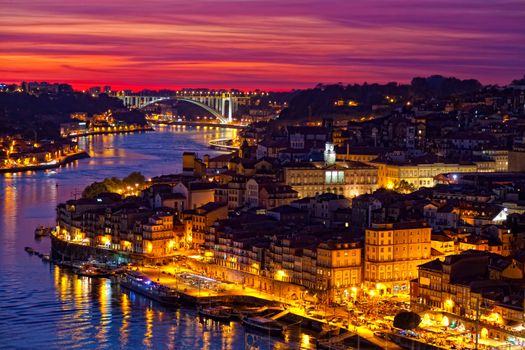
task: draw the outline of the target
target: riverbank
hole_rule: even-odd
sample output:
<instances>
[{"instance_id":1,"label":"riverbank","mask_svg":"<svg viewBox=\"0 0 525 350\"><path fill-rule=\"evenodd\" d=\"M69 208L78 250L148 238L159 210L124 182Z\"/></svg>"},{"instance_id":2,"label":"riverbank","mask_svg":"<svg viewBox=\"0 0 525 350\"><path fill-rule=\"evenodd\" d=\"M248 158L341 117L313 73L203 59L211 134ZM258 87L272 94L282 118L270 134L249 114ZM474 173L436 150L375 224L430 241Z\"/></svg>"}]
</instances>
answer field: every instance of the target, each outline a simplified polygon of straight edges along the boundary
<instances>
[{"instance_id":1,"label":"riverbank","mask_svg":"<svg viewBox=\"0 0 525 350\"><path fill-rule=\"evenodd\" d=\"M287 311L282 320L291 323L301 322L302 327L321 332L328 327L338 328L343 332L352 332L353 336L358 336L380 348L387 346L392 349L399 349L396 345L384 339L377 338L367 327L329 323L332 318L337 317L343 320L348 318L347 313L337 313L331 308L321 308L316 311L316 316L308 314L304 302L306 296L293 298L291 294L300 295L300 290L295 290L297 286L280 281L268 280L266 284L249 281L250 276L224 268L200 262L187 256L182 263L147 259L143 256L83 245L78 243L67 242L51 234L52 250L51 256L57 263L66 260L80 261L95 258L100 261L118 260L123 263L130 262L145 266L138 266L134 268L144 274L150 279L180 294L180 303L184 305L209 305L214 304L233 305L271 306L284 307ZM220 269L211 271L211 267Z\"/></svg>"},{"instance_id":2,"label":"riverbank","mask_svg":"<svg viewBox=\"0 0 525 350\"><path fill-rule=\"evenodd\" d=\"M89 154L86 151L82 150L80 151L60 158L60 159L56 160L43 164L38 164L6 168L0 168L0 173L15 173L29 171L37 171L58 168L66 164L80 159L89 158Z\"/></svg>"},{"instance_id":3,"label":"riverbank","mask_svg":"<svg viewBox=\"0 0 525 350\"><path fill-rule=\"evenodd\" d=\"M349 324L345 326L330 321L337 315L329 309L325 310L318 309L315 317L309 314L300 301L281 297L281 294L249 287L232 279L232 275L221 278L214 278L206 273L202 274L192 269L181 268L173 265L158 267L139 267L139 271L151 279L179 293L183 304L202 306L209 305L232 305L230 304L275 307L280 308L279 321L288 325L294 324L318 333L318 340L329 331L341 337L334 337L327 348L335 349L345 347L344 343L349 338L354 338L355 342L360 336L362 344L368 343L373 349L386 348L396 350L401 350L400 346L386 339L377 338L368 328L361 326L356 326ZM282 282L283 286L291 286L289 284ZM183 278L184 274L190 277ZM194 265L186 261L190 265Z\"/></svg>"},{"instance_id":4,"label":"riverbank","mask_svg":"<svg viewBox=\"0 0 525 350\"><path fill-rule=\"evenodd\" d=\"M226 138L224 139L215 139L208 142L210 148L213 149L221 151L229 151L229 152L238 150L240 148L237 146L233 146L233 140L231 139Z\"/></svg>"},{"instance_id":5,"label":"riverbank","mask_svg":"<svg viewBox=\"0 0 525 350\"><path fill-rule=\"evenodd\" d=\"M73 138L86 136L97 135L121 134L151 131L155 131L154 128L149 125L146 126L129 128L124 129L112 128L102 128L105 130L91 130L85 133L71 134L62 137L69 138Z\"/></svg>"},{"instance_id":6,"label":"riverbank","mask_svg":"<svg viewBox=\"0 0 525 350\"><path fill-rule=\"evenodd\" d=\"M209 123L185 121L162 121L148 120L149 124L160 125L177 125L182 126L201 127L205 127L229 129L243 129L247 127L246 125L229 124Z\"/></svg>"}]
</instances>

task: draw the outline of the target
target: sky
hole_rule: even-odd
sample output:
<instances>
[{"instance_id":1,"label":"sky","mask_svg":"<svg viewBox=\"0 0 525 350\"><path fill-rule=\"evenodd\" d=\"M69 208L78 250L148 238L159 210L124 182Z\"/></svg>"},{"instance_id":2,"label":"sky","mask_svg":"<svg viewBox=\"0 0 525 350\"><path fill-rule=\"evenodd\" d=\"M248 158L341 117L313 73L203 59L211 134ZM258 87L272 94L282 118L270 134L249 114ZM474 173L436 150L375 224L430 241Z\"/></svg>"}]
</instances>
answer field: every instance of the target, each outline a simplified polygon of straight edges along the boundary
<instances>
[{"instance_id":1,"label":"sky","mask_svg":"<svg viewBox=\"0 0 525 350\"><path fill-rule=\"evenodd\" d=\"M280 90L311 87L318 83L409 82L412 77L436 74L461 78L475 78L486 84L506 84L525 75L525 0L263 0L146 0L0 0L0 82L36 81L67 82L80 89L95 85L110 85L115 89L165 88L199 87Z\"/></svg>"}]
</instances>

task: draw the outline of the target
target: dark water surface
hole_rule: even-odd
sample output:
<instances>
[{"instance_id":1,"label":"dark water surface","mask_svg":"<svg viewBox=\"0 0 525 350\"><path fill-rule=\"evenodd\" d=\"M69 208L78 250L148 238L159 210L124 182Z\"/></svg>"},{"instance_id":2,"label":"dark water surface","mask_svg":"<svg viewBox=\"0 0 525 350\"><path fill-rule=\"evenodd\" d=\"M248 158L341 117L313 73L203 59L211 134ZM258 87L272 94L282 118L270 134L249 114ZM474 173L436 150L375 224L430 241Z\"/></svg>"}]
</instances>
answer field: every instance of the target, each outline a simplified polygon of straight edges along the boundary
<instances>
[{"instance_id":1,"label":"dark water surface","mask_svg":"<svg viewBox=\"0 0 525 350\"><path fill-rule=\"evenodd\" d=\"M79 139L80 146L91 154L91 158L77 161L55 171L0 175L0 349L245 349L245 335L243 327L237 321L226 324L200 320L193 309L166 309L131 292L122 291L108 279L97 280L78 276L58 267L41 261L38 257L29 255L23 250L26 245L48 254L50 245L47 237L37 242L34 238L34 228L39 225L53 225L55 205L79 194L87 184L112 176L122 177L133 171L140 171L147 177L181 171L182 151L196 151L200 155L217 153L207 148L207 140L232 136L235 130L171 127L160 127L156 132L135 134L101 135ZM273 348L280 349L299 348L301 343L308 348L308 337L297 330L287 334L286 341L273 339L262 342L261 349Z\"/></svg>"}]
</instances>

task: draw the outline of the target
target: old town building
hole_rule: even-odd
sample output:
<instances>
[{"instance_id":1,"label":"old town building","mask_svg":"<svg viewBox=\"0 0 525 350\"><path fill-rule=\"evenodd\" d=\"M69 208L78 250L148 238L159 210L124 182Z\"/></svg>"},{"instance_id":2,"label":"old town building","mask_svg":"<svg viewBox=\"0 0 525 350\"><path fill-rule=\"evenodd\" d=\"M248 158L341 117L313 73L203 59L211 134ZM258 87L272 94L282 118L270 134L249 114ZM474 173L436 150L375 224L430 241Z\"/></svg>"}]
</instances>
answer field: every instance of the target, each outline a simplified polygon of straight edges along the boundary
<instances>
[{"instance_id":1,"label":"old town building","mask_svg":"<svg viewBox=\"0 0 525 350\"><path fill-rule=\"evenodd\" d=\"M284 183L291 186L298 194L300 198L315 196L326 192L343 195L349 198L353 198L361 194L373 192L377 187L377 169L371 166L362 163L350 161L344 162L344 161L328 165L321 162L291 163L283 166L283 171Z\"/></svg>"},{"instance_id":2,"label":"old town building","mask_svg":"<svg viewBox=\"0 0 525 350\"><path fill-rule=\"evenodd\" d=\"M365 240L364 283L370 289L376 289L381 293L392 293L409 292L409 281L417 276L417 267L431 258L431 229L425 222L403 222L399 223L374 224L365 231Z\"/></svg>"}]
</instances>

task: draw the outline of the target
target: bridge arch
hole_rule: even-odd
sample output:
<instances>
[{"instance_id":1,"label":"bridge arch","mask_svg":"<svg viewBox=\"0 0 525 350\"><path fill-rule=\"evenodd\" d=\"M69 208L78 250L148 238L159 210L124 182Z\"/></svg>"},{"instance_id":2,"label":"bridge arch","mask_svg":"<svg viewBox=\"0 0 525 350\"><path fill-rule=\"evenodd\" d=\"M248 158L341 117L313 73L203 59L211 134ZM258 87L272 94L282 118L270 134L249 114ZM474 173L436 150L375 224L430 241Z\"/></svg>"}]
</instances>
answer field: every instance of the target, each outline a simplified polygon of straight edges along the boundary
<instances>
[{"instance_id":1,"label":"bridge arch","mask_svg":"<svg viewBox=\"0 0 525 350\"><path fill-rule=\"evenodd\" d=\"M219 113L215 110L203 103L190 99L174 97L168 97L164 98L161 98L150 102L139 108L141 109L158 102L172 100L181 101L191 103L204 109L208 112L214 116L223 124L227 124L229 123L228 118L225 117Z\"/></svg>"}]
</instances>

